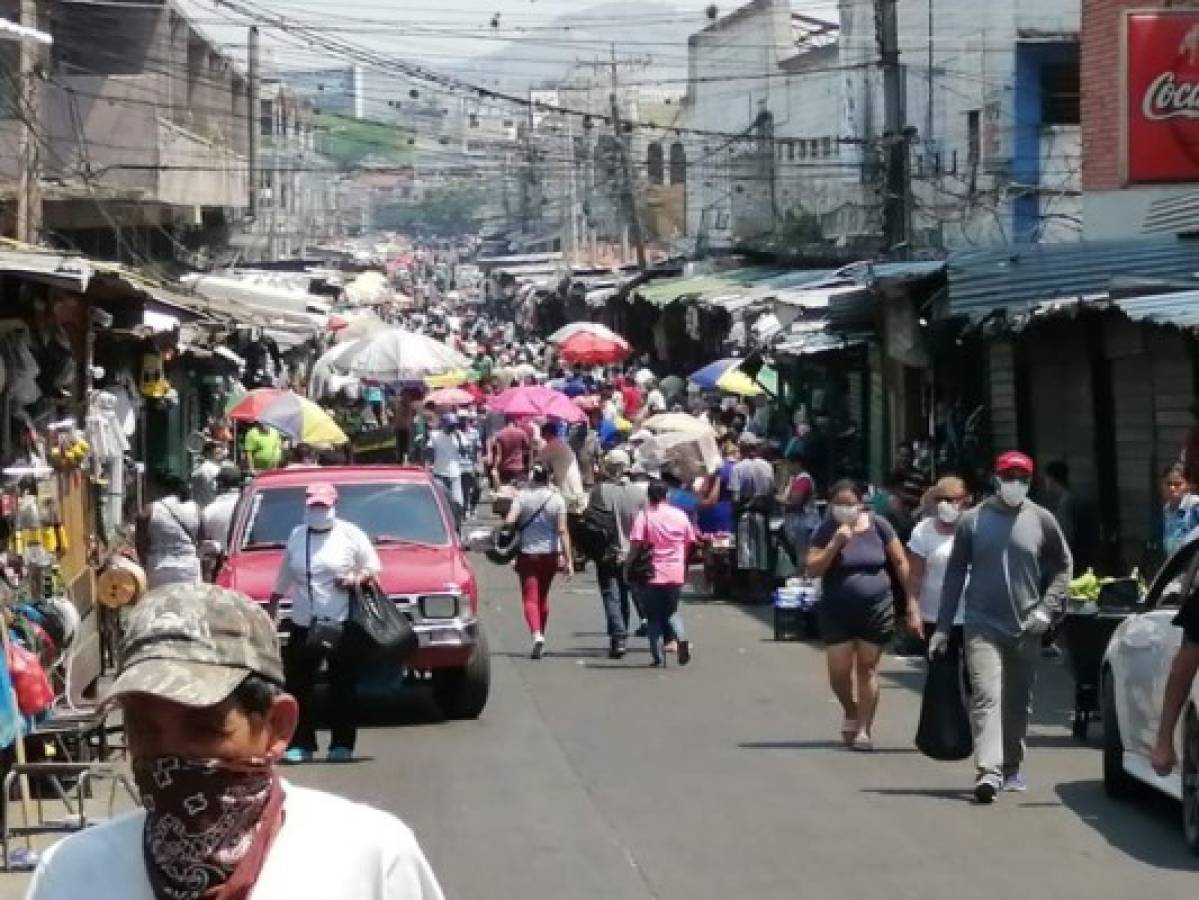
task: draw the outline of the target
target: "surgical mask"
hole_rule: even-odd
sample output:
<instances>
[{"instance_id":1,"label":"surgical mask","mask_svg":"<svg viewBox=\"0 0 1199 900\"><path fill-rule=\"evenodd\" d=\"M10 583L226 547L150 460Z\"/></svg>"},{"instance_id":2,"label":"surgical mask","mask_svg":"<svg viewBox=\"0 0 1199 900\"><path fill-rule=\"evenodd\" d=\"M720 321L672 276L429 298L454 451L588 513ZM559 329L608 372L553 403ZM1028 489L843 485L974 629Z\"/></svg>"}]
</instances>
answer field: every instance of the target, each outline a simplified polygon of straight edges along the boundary
<instances>
[{"instance_id":1,"label":"surgical mask","mask_svg":"<svg viewBox=\"0 0 1199 900\"><path fill-rule=\"evenodd\" d=\"M949 525L955 524L959 519L962 513L960 508L955 502L947 500L940 500L937 505L937 516L942 523Z\"/></svg>"},{"instance_id":2,"label":"surgical mask","mask_svg":"<svg viewBox=\"0 0 1199 900\"><path fill-rule=\"evenodd\" d=\"M328 531L332 528L335 518L335 508L321 505L306 507L305 521L308 528L315 531Z\"/></svg>"},{"instance_id":3,"label":"surgical mask","mask_svg":"<svg viewBox=\"0 0 1199 900\"><path fill-rule=\"evenodd\" d=\"M142 805L147 810L142 849L147 872L155 897L200 898L224 886L231 896L248 896L259 875L271 843L282 822L283 790L270 761L256 758L243 761L172 756L134 758L131 768Z\"/></svg>"},{"instance_id":4,"label":"surgical mask","mask_svg":"<svg viewBox=\"0 0 1199 900\"><path fill-rule=\"evenodd\" d=\"M851 505L833 505L831 508L831 514L834 521L841 525L849 525L855 523L860 515L860 511L859 507Z\"/></svg>"},{"instance_id":5,"label":"surgical mask","mask_svg":"<svg viewBox=\"0 0 1199 900\"><path fill-rule=\"evenodd\" d=\"M1005 504L1014 507L1021 505L1028 495L1029 489L1029 483L1019 480L999 480L998 487L999 496Z\"/></svg>"}]
</instances>

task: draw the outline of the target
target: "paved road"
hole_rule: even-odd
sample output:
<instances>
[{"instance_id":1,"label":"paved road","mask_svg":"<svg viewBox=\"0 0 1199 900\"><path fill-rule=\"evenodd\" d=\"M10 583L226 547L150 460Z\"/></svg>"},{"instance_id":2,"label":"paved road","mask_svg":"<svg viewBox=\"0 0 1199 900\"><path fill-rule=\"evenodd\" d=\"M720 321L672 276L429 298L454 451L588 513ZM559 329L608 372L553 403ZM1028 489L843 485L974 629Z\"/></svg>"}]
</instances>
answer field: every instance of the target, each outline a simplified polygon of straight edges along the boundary
<instances>
[{"instance_id":1,"label":"paved road","mask_svg":"<svg viewBox=\"0 0 1199 900\"><path fill-rule=\"evenodd\" d=\"M375 761L351 768L313 767L301 779L394 809L416 829L451 898L796 898L1008 898L1019 894L1057 898L1190 897L1199 863L1184 851L1171 804L1114 805L1101 794L1098 751L1075 746L1063 724L1072 701L1066 672L1048 663L1028 770L1032 790L983 809L969 802L970 766L933 763L911 750L921 677L917 664L888 659L875 755L851 754L834 744L839 719L824 684L821 655L809 645L773 643L763 617L739 607L696 602L685 610L698 652L689 669L649 670L643 648L616 664L606 659L594 583L587 574L556 594L546 659L531 661L512 574L480 561L486 619L493 645L494 697L480 722L438 724L423 703L407 708L407 727L371 729L361 747Z\"/></svg>"},{"instance_id":2,"label":"paved road","mask_svg":"<svg viewBox=\"0 0 1199 900\"><path fill-rule=\"evenodd\" d=\"M512 898L852 898L1058 898L1191 897L1198 862L1184 851L1171 803L1112 804L1101 794L1098 751L1074 745L1063 725L1070 702L1067 676L1056 664L1047 664L1028 771L1032 789L983 809L969 803L969 765L933 763L911 750L921 676L916 664L888 659L875 755L851 754L835 744L838 716L825 688L820 654L812 646L773 643L763 617L741 607L695 602L685 612L698 652L689 669L649 670L642 646L619 663L607 661L593 581L586 574L556 594L547 658L527 660L528 645L511 573L480 560L487 623L493 646L493 699L480 722L439 723L427 699L416 693L361 737L363 761L347 767L310 766L290 777L391 809L412 824L453 900ZM18 876L0 876L0 898L20 897Z\"/></svg>"}]
</instances>

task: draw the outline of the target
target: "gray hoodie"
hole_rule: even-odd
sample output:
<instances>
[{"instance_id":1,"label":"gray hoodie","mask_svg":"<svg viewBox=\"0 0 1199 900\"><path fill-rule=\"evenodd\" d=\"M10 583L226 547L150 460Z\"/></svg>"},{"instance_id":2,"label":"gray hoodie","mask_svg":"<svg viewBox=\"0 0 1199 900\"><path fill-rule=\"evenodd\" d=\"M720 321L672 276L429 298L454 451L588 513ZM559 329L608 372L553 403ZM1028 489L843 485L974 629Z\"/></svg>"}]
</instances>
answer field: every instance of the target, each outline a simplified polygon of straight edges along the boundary
<instances>
[{"instance_id":1,"label":"gray hoodie","mask_svg":"<svg viewBox=\"0 0 1199 900\"><path fill-rule=\"evenodd\" d=\"M1021 634L1032 611L1042 605L1052 614L1060 612L1072 573L1072 559L1068 545L1052 513L1027 499L1018 507L1011 507L995 496L964 515L957 529L944 581L937 629L948 632L952 626L960 601L965 603L964 625L967 630L981 630L1017 638Z\"/></svg>"}]
</instances>

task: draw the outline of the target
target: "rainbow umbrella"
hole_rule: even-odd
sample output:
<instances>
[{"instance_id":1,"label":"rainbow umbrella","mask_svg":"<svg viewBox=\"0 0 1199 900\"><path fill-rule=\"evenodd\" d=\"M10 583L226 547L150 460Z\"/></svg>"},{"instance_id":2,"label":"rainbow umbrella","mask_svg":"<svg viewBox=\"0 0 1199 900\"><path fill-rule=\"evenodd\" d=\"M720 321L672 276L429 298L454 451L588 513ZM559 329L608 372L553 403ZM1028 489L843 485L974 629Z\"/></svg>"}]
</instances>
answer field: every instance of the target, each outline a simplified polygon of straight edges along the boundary
<instances>
[{"instance_id":1,"label":"rainbow umbrella","mask_svg":"<svg viewBox=\"0 0 1199 900\"><path fill-rule=\"evenodd\" d=\"M256 396L269 389L262 389L243 396L242 401L228 410L228 416L236 421L246 422L255 421L271 426L295 442L319 446L344 444L348 442L347 436L326 411L315 403L290 391L274 391L279 395L271 399L260 399Z\"/></svg>"},{"instance_id":2,"label":"rainbow umbrella","mask_svg":"<svg viewBox=\"0 0 1199 900\"><path fill-rule=\"evenodd\" d=\"M290 392L283 389L269 388L260 388L232 396L226 401L225 412L232 419L243 422L253 422L258 420L262 411L275 401Z\"/></svg>"},{"instance_id":3,"label":"rainbow umbrella","mask_svg":"<svg viewBox=\"0 0 1199 900\"><path fill-rule=\"evenodd\" d=\"M777 394L777 373L765 365L760 369L756 378L750 376L740 368L746 360L739 358L725 358L712 363L691 374L688 380L705 390L717 390L742 396L756 396L766 393Z\"/></svg>"}]
</instances>

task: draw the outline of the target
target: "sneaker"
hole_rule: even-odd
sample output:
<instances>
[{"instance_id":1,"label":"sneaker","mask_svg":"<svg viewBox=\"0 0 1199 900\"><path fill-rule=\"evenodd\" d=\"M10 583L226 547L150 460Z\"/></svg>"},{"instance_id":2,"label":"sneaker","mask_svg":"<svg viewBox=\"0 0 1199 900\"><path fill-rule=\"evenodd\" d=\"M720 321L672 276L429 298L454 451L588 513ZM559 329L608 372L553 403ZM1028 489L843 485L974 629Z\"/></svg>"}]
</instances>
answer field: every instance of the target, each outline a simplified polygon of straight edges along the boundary
<instances>
[{"instance_id":1,"label":"sneaker","mask_svg":"<svg viewBox=\"0 0 1199 900\"><path fill-rule=\"evenodd\" d=\"M543 657L545 640L543 636L537 635L534 639L531 655L531 659L540 659Z\"/></svg>"},{"instance_id":2,"label":"sneaker","mask_svg":"<svg viewBox=\"0 0 1199 900\"><path fill-rule=\"evenodd\" d=\"M624 657L626 650L625 641L613 639L610 643L610 647L608 655L610 659L620 659Z\"/></svg>"},{"instance_id":3,"label":"sneaker","mask_svg":"<svg viewBox=\"0 0 1199 900\"><path fill-rule=\"evenodd\" d=\"M314 757L313 752L299 748L289 748L285 753L282 759L282 763L288 765L296 765L311 762Z\"/></svg>"},{"instance_id":4,"label":"sneaker","mask_svg":"<svg viewBox=\"0 0 1199 900\"><path fill-rule=\"evenodd\" d=\"M328 753L326 758L328 763L347 763L353 761L353 752L350 748L331 748Z\"/></svg>"},{"instance_id":5,"label":"sneaker","mask_svg":"<svg viewBox=\"0 0 1199 900\"><path fill-rule=\"evenodd\" d=\"M996 774L987 773L979 776L975 783L974 793L976 801L981 804L991 804L1003 785L1002 779Z\"/></svg>"},{"instance_id":6,"label":"sneaker","mask_svg":"<svg viewBox=\"0 0 1199 900\"><path fill-rule=\"evenodd\" d=\"M1027 782L1019 771L1005 775L1002 785L1003 792L1026 792L1028 788Z\"/></svg>"},{"instance_id":7,"label":"sneaker","mask_svg":"<svg viewBox=\"0 0 1199 900\"><path fill-rule=\"evenodd\" d=\"M691 660L691 645L689 640L679 640L677 647L677 652L678 662L680 666L686 666Z\"/></svg>"}]
</instances>

